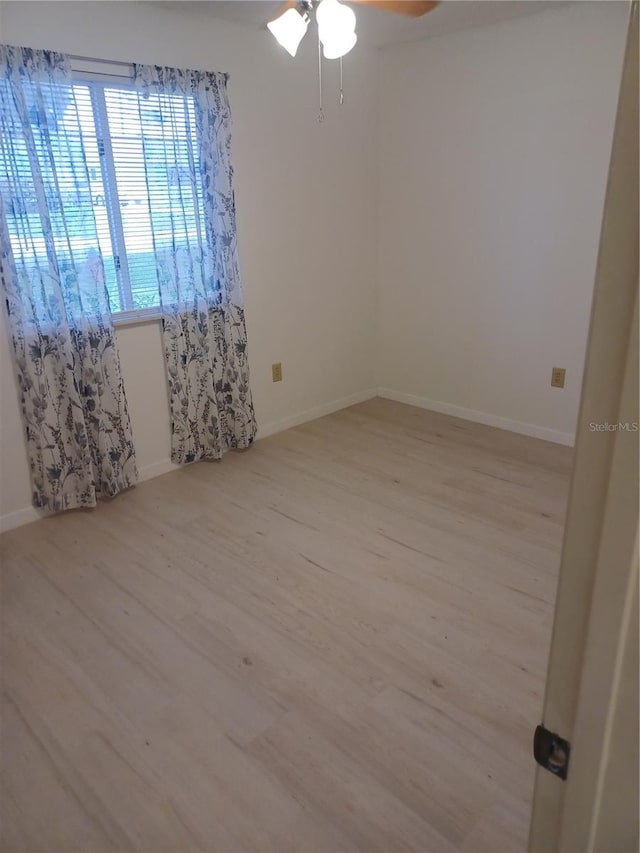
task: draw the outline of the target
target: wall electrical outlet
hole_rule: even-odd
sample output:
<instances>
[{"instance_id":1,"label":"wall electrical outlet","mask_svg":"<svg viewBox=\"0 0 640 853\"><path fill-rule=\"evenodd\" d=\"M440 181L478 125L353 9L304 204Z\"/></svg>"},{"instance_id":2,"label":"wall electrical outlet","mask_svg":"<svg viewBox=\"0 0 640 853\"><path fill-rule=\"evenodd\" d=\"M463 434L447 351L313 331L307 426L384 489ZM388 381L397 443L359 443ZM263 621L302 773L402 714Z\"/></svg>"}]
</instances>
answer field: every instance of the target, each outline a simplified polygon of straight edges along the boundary
<instances>
[{"instance_id":1,"label":"wall electrical outlet","mask_svg":"<svg viewBox=\"0 0 640 853\"><path fill-rule=\"evenodd\" d=\"M565 383L565 379L566 369L562 368L554 367L552 369L551 383L551 387L564 388Z\"/></svg>"},{"instance_id":2,"label":"wall electrical outlet","mask_svg":"<svg viewBox=\"0 0 640 853\"><path fill-rule=\"evenodd\" d=\"M272 382L278 382L282 381L282 363L273 363L272 366Z\"/></svg>"}]
</instances>

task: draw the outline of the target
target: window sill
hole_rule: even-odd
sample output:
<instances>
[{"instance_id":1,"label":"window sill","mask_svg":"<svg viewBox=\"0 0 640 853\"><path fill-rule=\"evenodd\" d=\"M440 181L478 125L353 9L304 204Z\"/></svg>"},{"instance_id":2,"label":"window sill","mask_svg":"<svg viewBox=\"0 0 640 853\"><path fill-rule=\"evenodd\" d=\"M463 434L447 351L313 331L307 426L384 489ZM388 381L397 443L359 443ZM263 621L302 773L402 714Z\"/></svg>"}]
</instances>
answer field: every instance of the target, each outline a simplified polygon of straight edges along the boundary
<instances>
[{"instance_id":1,"label":"window sill","mask_svg":"<svg viewBox=\"0 0 640 853\"><path fill-rule=\"evenodd\" d=\"M117 328L127 326L138 325L153 322L159 322L162 318L162 314L159 308L148 309L112 313L112 324Z\"/></svg>"}]
</instances>

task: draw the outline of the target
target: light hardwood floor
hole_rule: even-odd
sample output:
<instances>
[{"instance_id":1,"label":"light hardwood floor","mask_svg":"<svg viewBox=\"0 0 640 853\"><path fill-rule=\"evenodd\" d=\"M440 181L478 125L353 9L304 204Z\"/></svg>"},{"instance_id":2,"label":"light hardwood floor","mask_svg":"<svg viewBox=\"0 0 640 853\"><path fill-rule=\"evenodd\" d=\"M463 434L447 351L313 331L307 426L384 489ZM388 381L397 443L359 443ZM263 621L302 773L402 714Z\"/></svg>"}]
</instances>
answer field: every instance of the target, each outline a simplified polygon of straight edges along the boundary
<instances>
[{"instance_id":1,"label":"light hardwood floor","mask_svg":"<svg viewBox=\"0 0 640 853\"><path fill-rule=\"evenodd\" d=\"M533 776L532 731L540 716L571 453L563 447L377 399L258 442L252 449L212 464L197 464L143 484L92 512L65 513L2 536L3 606L2 851L205 851L492 851L525 851Z\"/></svg>"}]
</instances>

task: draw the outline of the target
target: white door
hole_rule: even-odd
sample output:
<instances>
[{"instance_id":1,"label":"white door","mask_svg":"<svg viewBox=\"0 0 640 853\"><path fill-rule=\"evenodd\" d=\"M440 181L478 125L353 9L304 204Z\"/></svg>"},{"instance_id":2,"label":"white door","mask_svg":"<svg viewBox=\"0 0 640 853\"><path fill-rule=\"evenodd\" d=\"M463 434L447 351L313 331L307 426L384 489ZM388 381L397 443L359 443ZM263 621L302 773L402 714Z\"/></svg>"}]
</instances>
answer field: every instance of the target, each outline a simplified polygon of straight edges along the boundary
<instances>
[{"instance_id":1,"label":"white door","mask_svg":"<svg viewBox=\"0 0 640 853\"><path fill-rule=\"evenodd\" d=\"M566 781L547 769L537 767L529 847L532 853L605 851L612 853L638 851L638 431L638 158L638 0L630 5L630 23L613 144L576 441L575 458L567 516L542 723L547 730L570 742ZM553 762L558 770L563 764L562 749L556 748Z\"/></svg>"}]
</instances>

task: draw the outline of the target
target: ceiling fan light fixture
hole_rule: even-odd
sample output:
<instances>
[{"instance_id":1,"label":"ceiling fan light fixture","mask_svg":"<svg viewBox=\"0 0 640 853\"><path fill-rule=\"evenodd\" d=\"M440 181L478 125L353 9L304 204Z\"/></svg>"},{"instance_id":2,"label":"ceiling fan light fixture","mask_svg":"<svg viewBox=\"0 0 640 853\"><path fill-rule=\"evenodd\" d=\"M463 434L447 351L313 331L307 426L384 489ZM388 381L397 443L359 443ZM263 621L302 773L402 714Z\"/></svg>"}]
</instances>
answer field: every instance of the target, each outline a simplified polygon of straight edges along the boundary
<instances>
[{"instance_id":1,"label":"ceiling fan light fixture","mask_svg":"<svg viewBox=\"0 0 640 853\"><path fill-rule=\"evenodd\" d=\"M354 12L351 8L336 0L321 0L316 11L316 18L321 35L324 30L328 36L331 32L344 31L351 31L355 29L356 21L356 17Z\"/></svg>"},{"instance_id":2,"label":"ceiling fan light fixture","mask_svg":"<svg viewBox=\"0 0 640 853\"><path fill-rule=\"evenodd\" d=\"M290 8L277 18L266 25L281 46L293 57L296 55L299 44L306 33L309 21L309 17L306 13L302 14L294 8Z\"/></svg>"},{"instance_id":3,"label":"ceiling fan light fixture","mask_svg":"<svg viewBox=\"0 0 640 853\"><path fill-rule=\"evenodd\" d=\"M324 56L329 59L336 59L342 57L351 50L357 41L357 37L355 33L356 17L352 9L336 0L322 0L316 11L319 37L324 49Z\"/></svg>"},{"instance_id":4,"label":"ceiling fan light fixture","mask_svg":"<svg viewBox=\"0 0 640 853\"><path fill-rule=\"evenodd\" d=\"M355 45L357 41L357 34L353 31L323 43L323 54L326 59L339 59L348 53Z\"/></svg>"}]
</instances>

